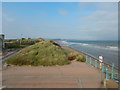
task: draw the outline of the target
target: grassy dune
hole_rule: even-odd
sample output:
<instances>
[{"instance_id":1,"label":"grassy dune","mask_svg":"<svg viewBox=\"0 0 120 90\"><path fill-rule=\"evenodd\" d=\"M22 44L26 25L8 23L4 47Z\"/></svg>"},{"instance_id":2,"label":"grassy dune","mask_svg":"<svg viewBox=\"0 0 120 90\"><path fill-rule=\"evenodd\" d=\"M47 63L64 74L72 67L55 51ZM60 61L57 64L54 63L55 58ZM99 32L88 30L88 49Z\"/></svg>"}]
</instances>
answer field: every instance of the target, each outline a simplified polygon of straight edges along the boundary
<instances>
[{"instance_id":1,"label":"grassy dune","mask_svg":"<svg viewBox=\"0 0 120 90\"><path fill-rule=\"evenodd\" d=\"M10 49L13 48L22 48L26 47L30 45L32 45L36 43L40 42L40 40L30 39L22 39L24 40L21 39L19 40L6 40L5 43L5 47ZM41 39L41 41L42 41L42 40Z\"/></svg>"},{"instance_id":2,"label":"grassy dune","mask_svg":"<svg viewBox=\"0 0 120 90\"><path fill-rule=\"evenodd\" d=\"M70 52L63 49L58 45L56 45L53 41L47 40L46 41L42 41L33 45L30 46L18 52L18 54L8 59L7 64L17 65L22 66L20 65L25 65L40 66L48 66L59 65L63 65L70 64L70 60L68 60L68 57L73 56L77 57L74 59L77 61L84 61L85 59L83 55L80 55L77 53Z\"/></svg>"}]
</instances>

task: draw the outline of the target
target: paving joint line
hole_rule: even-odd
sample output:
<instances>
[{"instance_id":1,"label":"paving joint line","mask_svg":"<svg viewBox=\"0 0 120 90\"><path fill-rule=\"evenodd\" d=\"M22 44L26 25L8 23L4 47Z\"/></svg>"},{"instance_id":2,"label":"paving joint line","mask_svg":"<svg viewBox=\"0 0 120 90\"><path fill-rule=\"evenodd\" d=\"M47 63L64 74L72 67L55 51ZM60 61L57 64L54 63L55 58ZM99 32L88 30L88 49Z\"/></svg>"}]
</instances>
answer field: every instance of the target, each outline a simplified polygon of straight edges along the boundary
<instances>
[{"instance_id":1,"label":"paving joint line","mask_svg":"<svg viewBox=\"0 0 120 90\"><path fill-rule=\"evenodd\" d=\"M77 82L78 82L78 86L79 88L83 88L82 80L78 79Z\"/></svg>"},{"instance_id":2,"label":"paving joint line","mask_svg":"<svg viewBox=\"0 0 120 90\"><path fill-rule=\"evenodd\" d=\"M41 79L48 78L99 78L99 76L59 76L55 75L57 76L11 76L3 77L4 79L7 78L5 79L14 78L43 78Z\"/></svg>"}]
</instances>

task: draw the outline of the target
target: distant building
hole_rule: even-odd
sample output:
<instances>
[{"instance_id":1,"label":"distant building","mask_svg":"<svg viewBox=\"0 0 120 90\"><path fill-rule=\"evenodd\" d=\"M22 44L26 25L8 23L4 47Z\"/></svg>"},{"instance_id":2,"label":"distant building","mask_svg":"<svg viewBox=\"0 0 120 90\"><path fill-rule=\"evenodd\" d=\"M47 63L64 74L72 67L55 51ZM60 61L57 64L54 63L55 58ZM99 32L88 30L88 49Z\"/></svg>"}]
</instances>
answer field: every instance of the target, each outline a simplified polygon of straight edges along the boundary
<instances>
[{"instance_id":1,"label":"distant building","mask_svg":"<svg viewBox=\"0 0 120 90\"><path fill-rule=\"evenodd\" d=\"M4 34L0 34L0 48L5 48L4 39L5 35L4 37Z\"/></svg>"},{"instance_id":2,"label":"distant building","mask_svg":"<svg viewBox=\"0 0 120 90\"><path fill-rule=\"evenodd\" d=\"M43 41L45 39L39 38L38 39L38 40Z\"/></svg>"}]
</instances>

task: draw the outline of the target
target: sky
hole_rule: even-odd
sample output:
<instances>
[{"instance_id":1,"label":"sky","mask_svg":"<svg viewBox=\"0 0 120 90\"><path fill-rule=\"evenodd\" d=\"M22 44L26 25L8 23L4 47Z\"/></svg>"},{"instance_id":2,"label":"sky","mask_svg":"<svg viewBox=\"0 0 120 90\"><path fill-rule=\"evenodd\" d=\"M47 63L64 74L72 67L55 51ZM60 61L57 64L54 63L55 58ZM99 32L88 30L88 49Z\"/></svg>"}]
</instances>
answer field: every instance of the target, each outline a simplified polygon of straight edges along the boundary
<instances>
[{"instance_id":1,"label":"sky","mask_svg":"<svg viewBox=\"0 0 120 90\"><path fill-rule=\"evenodd\" d=\"M39 37L51 39L68 39L87 40L117 40L118 36L118 6L117 2L3 2L2 5L2 32L0 33L4 33L6 39L18 39L22 37L27 38L39 38Z\"/></svg>"}]
</instances>

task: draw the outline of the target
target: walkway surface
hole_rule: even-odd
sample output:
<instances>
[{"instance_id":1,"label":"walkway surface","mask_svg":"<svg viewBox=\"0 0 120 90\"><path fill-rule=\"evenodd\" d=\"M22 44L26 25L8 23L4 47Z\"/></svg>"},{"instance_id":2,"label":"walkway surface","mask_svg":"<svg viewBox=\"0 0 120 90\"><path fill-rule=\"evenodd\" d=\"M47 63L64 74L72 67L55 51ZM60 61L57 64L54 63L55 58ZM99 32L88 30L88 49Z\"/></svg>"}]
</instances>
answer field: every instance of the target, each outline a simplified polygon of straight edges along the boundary
<instances>
[{"instance_id":1,"label":"walkway surface","mask_svg":"<svg viewBox=\"0 0 120 90\"><path fill-rule=\"evenodd\" d=\"M8 68L3 70L3 86L6 86L8 88L104 88L103 85L102 83L101 85L101 81L104 77L104 74L101 74L101 72L95 68L90 65L86 63L76 62L74 62L69 65L62 66L44 67L41 66L37 67L25 66L17 67L19 66L14 66L8 67ZM102 79L101 77L102 75Z\"/></svg>"}]
</instances>

